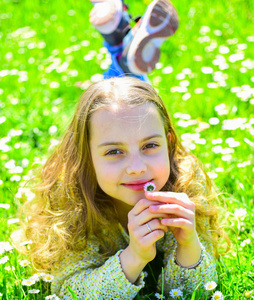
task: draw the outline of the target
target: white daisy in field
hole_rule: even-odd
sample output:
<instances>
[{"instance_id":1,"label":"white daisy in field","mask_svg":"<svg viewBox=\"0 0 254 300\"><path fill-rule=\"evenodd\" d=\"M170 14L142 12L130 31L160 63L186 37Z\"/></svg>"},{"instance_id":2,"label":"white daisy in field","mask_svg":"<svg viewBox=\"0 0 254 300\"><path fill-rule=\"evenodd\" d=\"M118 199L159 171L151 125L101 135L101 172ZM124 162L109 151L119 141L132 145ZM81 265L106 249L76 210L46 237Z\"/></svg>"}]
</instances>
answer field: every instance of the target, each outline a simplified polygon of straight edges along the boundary
<instances>
[{"instance_id":1,"label":"white daisy in field","mask_svg":"<svg viewBox=\"0 0 254 300\"><path fill-rule=\"evenodd\" d=\"M34 290L29 290L28 293L32 294L36 294L40 292L40 290L36 289L32 289Z\"/></svg>"},{"instance_id":2,"label":"white daisy in field","mask_svg":"<svg viewBox=\"0 0 254 300\"><path fill-rule=\"evenodd\" d=\"M23 267L25 267L31 264L30 263L28 260L23 260L19 262L19 265Z\"/></svg>"},{"instance_id":3,"label":"white daisy in field","mask_svg":"<svg viewBox=\"0 0 254 300\"><path fill-rule=\"evenodd\" d=\"M145 271L143 271L144 277L147 277L148 275L149 274Z\"/></svg>"},{"instance_id":4,"label":"white daisy in field","mask_svg":"<svg viewBox=\"0 0 254 300\"><path fill-rule=\"evenodd\" d=\"M2 254L6 251L7 252L11 251L13 248L9 242L0 242L0 254Z\"/></svg>"},{"instance_id":5,"label":"white daisy in field","mask_svg":"<svg viewBox=\"0 0 254 300\"><path fill-rule=\"evenodd\" d=\"M246 245L251 243L251 240L249 238L241 242L240 246L241 244L241 247L247 246Z\"/></svg>"},{"instance_id":6,"label":"white daisy in field","mask_svg":"<svg viewBox=\"0 0 254 300\"><path fill-rule=\"evenodd\" d=\"M28 279L23 279L22 281L22 285L29 286L34 285L35 284L35 280L34 280L30 278Z\"/></svg>"},{"instance_id":7,"label":"white daisy in field","mask_svg":"<svg viewBox=\"0 0 254 300\"><path fill-rule=\"evenodd\" d=\"M43 278L42 276L43 281L48 282L52 282L54 280L54 276L49 274L44 274Z\"/></svg>"},{"instance_id":8,"label":"white daisy in field","mask_svg":"<svg viewBox=\"0 0 254 300\"><path fill-rule=\"evenodd\" d=\"M158 299L165 299L165 298L162 294L156 293L155 292L155 297Z\"/></svg>"},{"instance_id":9,"label":"white daisy in field","mask_svg":"<svg viewBox=\"0 0 254 300\"><path fill-rule=\"evenodd\" d=\"M247 213L247 212L245 208L238 208L240 209L235 209L234 213L235 217L244 217Z\"/></svg>"},{"instance_id":10,"label":"white daisy in field","mask_svg":"<svg viewBox=\"0 0 254 300\"><path fill-rule=\"evenodd\" d=\"M5 256L0 259L0 264L5 264L9 259L9 257L7 256Z\"/></svg>"},{"instance_id":11,"label":"white daisy in field","mask_svg":"<svg viewBox=\"0 0 254 300\"><path fill-rule=\"evenodd\" d=\"M15 268L16 267L11 266L13 267L7 266L3 268L7 271L9 271L13 270L14 272Z\"/></svg>"},{"instance_id":12,"label":"white daisy in field","mask_svg":"<svg viewBox=\"0 0 254 300\"><path fill-rule=\"evenodd\" d=\"M204 286L206 290L212 290L216 288L217 284L213 281L208 281Z\"/></svg>"},{"instance_id":13,"label":"white daisy in field","mask_svg":"<svg viewBox=\"0 0 254 300\"><path fill-rule=\"evenodd\" d=\"M175 298L177 298L183 296L183 294L181 290L179 289L172 289L169 293L170 297Z\"/></svg>"},{"instance_id":14,"label":"white daisy in field","mask_svg":"<svg viewBox=\"0 0 254 300\"><path fill-rule=\"evenodd\" d=\"M40 274L34 274L29 278L35 281L36 282L38 282L40 279Z\"/></svg>"},{"instance_id":15,"label":"white daisy in field","mask_svg":"<svg viewBox=\"0 0 254 300\"><path fill-rule=\"evenodd\" d=\"M60 300L60 298L54 294L52 295L46 296L45 299L48 300Z\"/></svg>"},{"instance_id":16,"label":"white daisy in field","mask_svg":"<svg viewBox=\"0 0 254 300\"><path fill-rule=\"evenodd\" d=\"M145 184L144 187L144 191L152 191L156 189L156 186L153 182L149 182Z\"/></svg>"},{"instance_id":17,"label":"white daisy in field","mask_svg":"<svg viewBox=\"0 0 254 300\"><path fill-rule=\"evenodd\" d=\"M247 298L251 298L253 291L253 290L249 291L245 291L244 296Z\"/></svg>"},{"instance_id":18,"label":"white daisy in field","mask_svg":"<svg viewBox=\"0 0 254 300\"><path fill-rule=\"evenodd\" d=\"M224 298L223 294L219 291L216 291L213 295L211 299L214 300L223 300Z\"/></svg>"}]
</instances>

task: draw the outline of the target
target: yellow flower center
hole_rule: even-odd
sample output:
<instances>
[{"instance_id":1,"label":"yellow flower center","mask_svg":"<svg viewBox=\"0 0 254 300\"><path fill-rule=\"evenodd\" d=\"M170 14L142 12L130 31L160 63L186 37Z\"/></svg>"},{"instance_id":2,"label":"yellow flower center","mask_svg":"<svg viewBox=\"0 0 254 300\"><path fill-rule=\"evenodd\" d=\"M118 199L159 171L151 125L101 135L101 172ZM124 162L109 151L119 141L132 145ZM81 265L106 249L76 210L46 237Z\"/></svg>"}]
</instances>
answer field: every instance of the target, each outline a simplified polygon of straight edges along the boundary
<instances>
[{"instance_id":1,"label":"yellow flower center","mask_svg":"<svg viewBox=\"0 0 254 300\"><path fill-rule=\"evenodd\" d=\"M174 295L178 295L178 292L176 291L174 291Z\"/></svg>"},{"instance_id":2,"label":"yellow flower center","mask_svg":"<svg viewBox=\"0 0 254 300\"><path fill-rule=\"evenodd\" d=\"M221 296L215 295L214 299L219 299L220 297Z\"/></svg>"}]
</instances>

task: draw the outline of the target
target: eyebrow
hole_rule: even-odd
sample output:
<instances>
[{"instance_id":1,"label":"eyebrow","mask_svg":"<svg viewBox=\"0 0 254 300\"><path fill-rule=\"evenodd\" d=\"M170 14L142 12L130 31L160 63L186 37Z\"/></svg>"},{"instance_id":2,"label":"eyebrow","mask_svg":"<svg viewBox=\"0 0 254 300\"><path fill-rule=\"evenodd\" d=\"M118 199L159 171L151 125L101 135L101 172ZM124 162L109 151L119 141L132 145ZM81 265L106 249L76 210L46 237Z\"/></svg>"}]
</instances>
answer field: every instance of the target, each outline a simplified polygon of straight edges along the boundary
<instances>
[{"instance_id":1,"label":"eyebrow","mask_svg":"<svg viewBox=\"0 0 254 300\"><path fill-rule=\"evenodd\" d=\"M120 142L116 142L112 141L113 142L106 142L98 145L98 147L102 147L114 145L115 146L123 145L125 143ZM153 138L162 138L164 137L160 134L154 134L154 135L147 137L141 140L141 142L144 142Z\"/></svg>"}]
</instances>

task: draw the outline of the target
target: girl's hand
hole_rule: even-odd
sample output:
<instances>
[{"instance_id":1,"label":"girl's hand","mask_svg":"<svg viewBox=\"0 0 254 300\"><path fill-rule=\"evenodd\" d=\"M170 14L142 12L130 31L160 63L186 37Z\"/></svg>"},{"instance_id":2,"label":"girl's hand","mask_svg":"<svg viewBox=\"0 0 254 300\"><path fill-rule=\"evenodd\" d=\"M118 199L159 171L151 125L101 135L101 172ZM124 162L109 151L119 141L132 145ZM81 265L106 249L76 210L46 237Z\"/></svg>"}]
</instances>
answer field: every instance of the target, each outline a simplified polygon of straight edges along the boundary
<instances>
[{"instance_id":1,"label":"girl's hand","mask_svg":"<svg viewBox=\"0 0 254 300\"><path fill-rule=\"evenodd\" d=\"M153 203L149 208L150 212L155 215L160 214L164 214L164 216L161 220L161 225L170 227L170 228L175 238L180 246L187 246L191 245L196 242L198 238L197 236L195 224L195 205L189 198L186 193L164 192L159 192L146 192L145 194L147 199L151 200Z\"/></svg>"},{"instance_id":2,"label":"girl's hand","mask_svg":"<svg viewBox=\"0 0 254 300\"><path fill-rule=\"evenodd\" d=\"M160 202L147 200L148 199L142 199L138 201L128 215L128 226L130 241L128 249L136 259L138 261L144 264L146 264L154 259L156 255L156 251L155 242L164 236L168 229L166 224L162 224L159 218L167 218L167 214L160 212L151 212L149 208L152 205L160 205ZM150 233L149 227L152 231Z\"/></svg>"}]
</instances>

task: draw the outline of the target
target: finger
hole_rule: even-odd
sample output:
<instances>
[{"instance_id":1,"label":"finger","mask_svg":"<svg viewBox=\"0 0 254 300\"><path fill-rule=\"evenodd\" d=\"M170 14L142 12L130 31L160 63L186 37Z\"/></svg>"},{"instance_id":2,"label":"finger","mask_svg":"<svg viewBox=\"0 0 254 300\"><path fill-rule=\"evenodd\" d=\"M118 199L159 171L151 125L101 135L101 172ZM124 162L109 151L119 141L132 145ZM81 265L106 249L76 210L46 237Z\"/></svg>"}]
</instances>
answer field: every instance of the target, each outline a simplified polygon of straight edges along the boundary
<instances>
[{"instance_id":1,"label":"finger","mask_svg":"<svg viewBox=\"0 0 254 300\"><path fill-rule=\"evenodd\" d=\"M148 207L139 214L140 215L135 216L136 222L140 225L142 225L150 221L150 220L164 218L168 218L168 214L159 212L157 213L152 213Z\"/></svg>"},{"instance_id":2,"label":"finger","mask_svg":"<svg viewBox=\"0 0 254 300\"><path fill-rule=\"evenodd\" d=\"M161 222L164 225L170 227L174 227L181 228L187 230L189 230L193 229L194 224L190 221L186 219L182 218L177 218L173 219L162 219Z\"/></svg>"},{"instance_id":3,"label":"finger","mask_svg":"<svg viewBox=\"0 0 254 300\"><path fill-rule=\"evenodd\" d=\"M157 220L159 222L160 220L158 219L166 218L164 219L168 218L168 215L159 213L160 214L154 214L149 211L149 207L139 214L140 215L134 216L129 213L128 218L129 216L128 224L128 228L129 232L136 232L139 236L143 235L143 231L140 231L140 228L147 223L153 220ZM155 225L154 228L156 227Z\"/></svg>"},{"instance_id":4,"label":"finger","mask_svg":"<svg viewBox=\"0 0 254 300\"><path fill-rule=\"evenodd\" d=\"M143 211L149 207L150 205L155 204L161 204L160 202L152 201L151 201L147 199L142 199L138 201L135 205L131 211L132 214L136 216L137 215L138 215Z\"/></svg>"},{"instance_id":5,"label":"finger","mask_svg":"<svg viewBox=\"0 0 254 300\"><path fill-rule=\"evenodd\" d=\"M145 192L145 195L147 199L153 201L157 201L165 203L172 203L181 205L187 208L193 207L194 205L195 204L191 201L190 200L187 194L183 193L167 192Z\"/></svg>"},{"instance_id":6,"label":"finger","mask_svg":"<svg viewBox=\"0 0 254 300\"><path fill-rule=\"evenodd\" d=\"M165 235L165 232L164 231L159 229L160 230L155 230L148 234L143 237L142 242L142 243L144 247L148 247L152 245L160 239Z\"/></svg>"},{"instance_id":7,"label":"finger","mask_svg":"<svg viewBox=\"0 0 254 300\"><path fill-rule=\"evenodd\" d=\"M156 230L163 230L164 232L168 232L168 227L160 223L162 222L158 219L154 219L146 223L142 226L141 225L142 231L143 236L144 236L151 233L152 232Z\"/></svg>"},{"instance_id":8,"label":"finger","mask_svg":"<svg viewBox=\"0 0 254 300\"><path fill-rule=\"evenodd\" d=\"M188 219L194 219L195 215L194 211L191 210L184 207L180 205L174 204L164 204L160 205L151 205L149 208L149 210L153 213L157 213L172 214L178 216L176 217L180 217Z\"/></svg>"}]
</instances>

